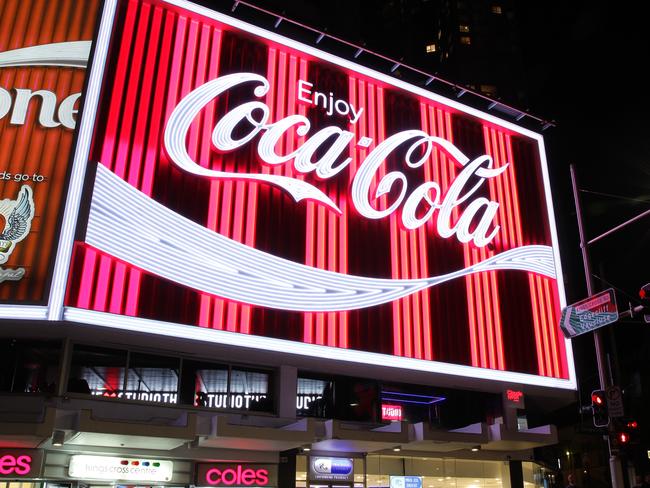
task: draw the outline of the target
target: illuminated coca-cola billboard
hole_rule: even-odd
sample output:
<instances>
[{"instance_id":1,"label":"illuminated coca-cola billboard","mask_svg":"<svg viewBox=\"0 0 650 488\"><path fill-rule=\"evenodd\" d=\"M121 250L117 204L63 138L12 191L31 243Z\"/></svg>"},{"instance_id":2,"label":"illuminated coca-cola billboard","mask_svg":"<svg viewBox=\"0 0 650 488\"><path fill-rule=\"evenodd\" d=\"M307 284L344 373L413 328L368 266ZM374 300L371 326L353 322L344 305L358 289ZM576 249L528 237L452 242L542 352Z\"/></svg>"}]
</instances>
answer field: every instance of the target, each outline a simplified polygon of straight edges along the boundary
<instances>
[{"instance_id":1,"label":"illuminated coca-cola billboard","mask_svg":"<svg viewBox=\"0 0 650 488\"><path fill-rule=\"evenodd\" d=\"M64 318L149 332L341 360L565 388L575 387L571 350L556 324L564 297L543 141L540 135L422 89L185 1L119 1L108 57L88 162L94 186L84 236L75 243L67 287Z\"/></svg>"}]
</instances>

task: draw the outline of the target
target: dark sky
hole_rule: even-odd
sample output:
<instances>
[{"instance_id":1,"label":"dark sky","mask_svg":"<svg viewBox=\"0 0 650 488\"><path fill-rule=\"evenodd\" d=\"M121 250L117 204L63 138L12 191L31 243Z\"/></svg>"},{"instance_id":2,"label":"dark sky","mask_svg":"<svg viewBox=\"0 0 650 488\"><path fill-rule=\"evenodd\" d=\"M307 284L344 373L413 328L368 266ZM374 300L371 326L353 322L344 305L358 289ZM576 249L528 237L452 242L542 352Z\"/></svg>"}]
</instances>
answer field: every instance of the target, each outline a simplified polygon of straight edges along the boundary
<instances>
[{"instance_id":1,"label":"dark sky","mask_svg":"<svg viewBox=\"0 0 650 488\"><path fill-rule=\"evenodd\" d=\"M553 2L520 2L520 19L530 103L534 112L556 120L559 125L548 133L550 171L553 182L568 301L572 302L586 296L582 263L577 238L575 214L567 165L572 162L577 165L588 240L650 208L650 143L647 113L650 99L641 70L648 57L650 43L642 29L638 28L638 6L602 1ZM627 309L629 303L638 304L638 289L650 280L650 215L589 247L596 290L612 287L616 288L619 311ZM632 391L634 371L639 371L642 377L649 374L647 357L650 330L639 317L610 325L604 333L606 349L611 351L615 382ZM598 388L591 333L573 340L583 398L591 389ZM648 402L648 393L644 388L640 404Z\"/></svg>"},{"instance_id":2,"label":"dark sky","mask_svg":"<svg viewBox=\"0 0 650 488\"><path fill-rule=\"evenodd\" d=\"M635 18L640 13L624 3L600 2L521 2L521 23L531 107L536 113L557 120L559 126L547 135L551 144L549 158L558 195L566 198L566 185L569 179L565 164L573 161L578 167L581 187L585 190L621 197L582 193L588 237L594 237L623 221L650 208L650 143L647 114L649 96L640 70L648 56L649 41ZM635 297L640 286L650 280L650 216L592 246L594 272ZM559 208L564 231L565 260L574 258L568 249L571 245L572 206L569 202ZM580 294L580 282L570 275L568 282L572 293Z\"/></svg>"}]
</instances>

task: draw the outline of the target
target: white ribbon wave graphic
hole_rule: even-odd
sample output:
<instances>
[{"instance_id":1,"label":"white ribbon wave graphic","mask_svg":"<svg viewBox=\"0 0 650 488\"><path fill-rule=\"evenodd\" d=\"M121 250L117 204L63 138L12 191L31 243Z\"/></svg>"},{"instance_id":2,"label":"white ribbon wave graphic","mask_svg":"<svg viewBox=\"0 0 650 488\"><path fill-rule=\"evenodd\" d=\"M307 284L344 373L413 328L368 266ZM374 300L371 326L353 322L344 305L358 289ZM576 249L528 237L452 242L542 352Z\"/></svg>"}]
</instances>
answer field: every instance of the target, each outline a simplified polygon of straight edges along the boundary
<instances>
[{"instance_id":1,"label":"white ribbon wave graphic","mask_svg":"<svg viewBox=\"0 0 650 488\"><path fill-rule=\"evenodd\" d=\"M469 267L447 274L419 279L382 279L350 275L318 269L278 257L250 247L210 230L170 210L139 191L99 163L95 184L85 242L96 248L153 274L194 289L244 303L278 309L307 312L352 310L379 305L459 277L485 271L510 269L528 271L555 278L555 269L552 247L542 245L528 245L506 251Z\"/></svg>"},{"instance_id":2,"label":"white ribbon wave graphic","mask_svg":"<svg viewBox=\"0 0 650 488\"><path fill-rule=\"evenodd\" d=\"M31 66L58 66L80 68L86 68L91 46L91 41L71 41L33 46L0 52L0 68L10 67Z\"/></svg>"}]
</instances>

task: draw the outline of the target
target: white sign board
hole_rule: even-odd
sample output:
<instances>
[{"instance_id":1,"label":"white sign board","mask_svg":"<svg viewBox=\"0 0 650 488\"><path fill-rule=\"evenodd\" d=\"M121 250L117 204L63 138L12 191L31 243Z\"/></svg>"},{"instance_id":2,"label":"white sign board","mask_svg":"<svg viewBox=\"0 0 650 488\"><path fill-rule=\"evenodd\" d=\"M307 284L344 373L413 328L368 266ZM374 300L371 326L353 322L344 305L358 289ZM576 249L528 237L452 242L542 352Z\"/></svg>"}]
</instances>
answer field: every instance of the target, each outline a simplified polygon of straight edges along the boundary
<instances>
[{"instance_id":1,"label":"white sign board","mask_svg":"<svg viewBox=\"0 0 650 488\"><path fill-rule=\"evenodd\" d=\"M78 455L73 455L70 460L69 471L69 476L73 478L124 481L149 481L166 482L171 480L173 473L173 461L134 458Z\"/></svg>"},{"instance_id":2,"label":"white sign board","mask_svg":"<svg viewBox=\"0 0 650 488\"><path fill-rule=\"evenodd\" d=\"M624 417L624 406L622 392L620 387L616 386L612 386L607 389L606 392L607 405L610 418Z\"/></svg>"},{"instance_id":3,"label":"white sign board","mask_svg":"<svg viewBox=\"0 0 650 488\"><path fill-rule=\"evenodd\" d=\"M589 332L604 326L618 321L618 312L614 290L611 288L573 304L563 309L560 326L566 338L571 338Z\"/></svg>"}]
</instances>

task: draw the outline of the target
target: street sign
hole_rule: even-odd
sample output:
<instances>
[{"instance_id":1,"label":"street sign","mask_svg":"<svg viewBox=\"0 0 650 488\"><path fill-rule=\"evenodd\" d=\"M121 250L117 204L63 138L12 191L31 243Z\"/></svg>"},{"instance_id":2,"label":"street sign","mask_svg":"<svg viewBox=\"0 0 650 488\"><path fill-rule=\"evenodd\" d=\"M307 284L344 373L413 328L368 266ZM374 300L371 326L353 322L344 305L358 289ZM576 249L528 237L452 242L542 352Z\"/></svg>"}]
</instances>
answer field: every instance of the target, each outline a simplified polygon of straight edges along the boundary
<instances>
[{"instance_id":1,"label":"street sign","mask_svg":"<svg viewBox=\"0 0 650 488\"><path fill-rule=\"evenodd\" d=\"M611 288L586 299L573 304L563 309L560 326L564 334L568 339L594 330L614 322L618 321L618 313L614 291Z\"/></svg>"},{"instance_id":2,"label":"street sign","mask_svg":"<svg viewBox=\"0 0 650 488\"><path fill-rule=\"evenodd\" d=\"M624 416L624 408L622 392L620 387L616 386L612 386L606 389L606 397L609 416L613 418L622 417Z\"/></svg>"}]
</instances>

